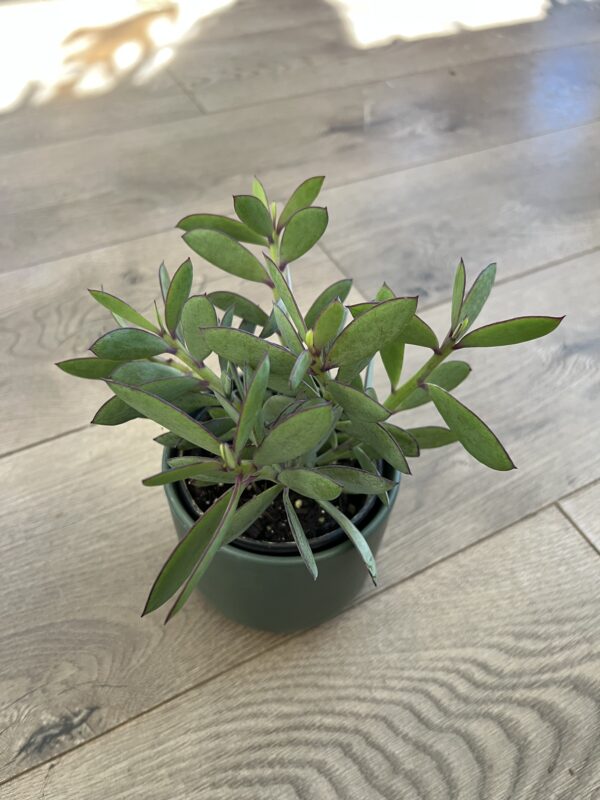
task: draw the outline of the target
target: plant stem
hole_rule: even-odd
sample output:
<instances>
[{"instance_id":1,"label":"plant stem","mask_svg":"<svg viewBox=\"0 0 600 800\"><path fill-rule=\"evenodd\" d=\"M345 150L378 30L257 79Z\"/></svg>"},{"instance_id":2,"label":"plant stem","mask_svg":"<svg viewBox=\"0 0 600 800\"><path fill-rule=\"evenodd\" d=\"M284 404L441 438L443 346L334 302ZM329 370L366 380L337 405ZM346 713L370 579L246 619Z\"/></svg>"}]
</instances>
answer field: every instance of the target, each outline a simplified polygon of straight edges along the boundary
<instances>
[{"instance_id":1,"label":"plant stem","mask_svg":"<svg viewBox=\"0 0 600 800\"><path fill-rule=\"evenodd\" d=\"M410 378L401 386L390 394L383 404L388 409L393 412L397 411L402 402L424 383L431 373L452 351L452 341L446 340L438 352L434 353L424 365Z\"/></svg>"},{"instance_id":2,"label":"plant stem","mask_svg":"<svg viewBox=\"0 0 600 800\"><path fill-rule=\"evenodd\" d=\"M172 337L167 333L163 333L163 338L175 352L174 355L189 368L190 371L197 377L208 382L210 386L213 390L222 391L222 385L220 379L210 368L205 365L201 366L196 362L189 355L177 340Z\"/></svg>"}]
</instances>

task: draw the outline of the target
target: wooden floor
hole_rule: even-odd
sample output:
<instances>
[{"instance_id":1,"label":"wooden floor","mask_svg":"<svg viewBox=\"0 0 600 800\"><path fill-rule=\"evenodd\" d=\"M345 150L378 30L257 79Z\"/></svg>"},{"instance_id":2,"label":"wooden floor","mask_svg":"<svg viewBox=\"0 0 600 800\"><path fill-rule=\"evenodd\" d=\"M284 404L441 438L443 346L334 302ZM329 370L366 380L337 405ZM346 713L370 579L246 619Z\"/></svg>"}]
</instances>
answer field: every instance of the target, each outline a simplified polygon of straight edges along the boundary
<instances>
[{"instance_id":1,"label":"wooden floor","mask_svg":"<svg viewBox=\"0 0 600 800\"><path fill-rule=\"evenodd\" d=\"M0 797L4 800L197 799L208 800L600 800L600 20L600 2L554 4L545 20L362 49L352 46L336 10L322 0L240 0L206 20L166 69L140 89L126 84L96 99L61 99L0 115L0 331L4 341L0 423ZM88 421L106 393L104 386L70 380L52 362L84 352L108 323L84 290L100 284L144 309L152 306L157 265L164 258L173 268L187 251L172 225L187 211L228 209L228 195L246 190L255 172L281 197L306 176L325 173L331 223L322 244L294 273L304 308L319 289L344 275L355 278L354 297L369 296L384 279L398 292L420 294L425 318L441 333L447 324L452 270L463 255L471 276L493 259L499 263L499 285L483 315L487 321L532 312L568 315L549 339L493 353L473 352L474 374L458 394L502 436L519 468L507 474L489 473L458 448L425 453L403 484L379 558L382 582L337 619L303 635L281 637L244 629L218 616L197 595L167 629L157 615L139 619L148 586L174 539L163 492L142 488L139 479L155 470L158 455L145 420L121 429L92 428ZM196 260L200 290L231 286L232 279ZM431 420L431 410L417 409L414 420ZM240 289L260 298L261 286Z\"/></svg>"}]
</instances>

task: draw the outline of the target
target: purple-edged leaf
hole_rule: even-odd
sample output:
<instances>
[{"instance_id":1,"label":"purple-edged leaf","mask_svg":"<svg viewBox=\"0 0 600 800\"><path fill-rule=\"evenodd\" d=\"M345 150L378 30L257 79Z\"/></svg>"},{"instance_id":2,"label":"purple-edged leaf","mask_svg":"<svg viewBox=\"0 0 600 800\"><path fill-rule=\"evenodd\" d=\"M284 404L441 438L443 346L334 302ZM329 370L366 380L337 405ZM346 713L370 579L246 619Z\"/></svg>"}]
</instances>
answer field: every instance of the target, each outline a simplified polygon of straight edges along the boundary
<instances>
[{"instance_id":1,"label":"purple-edged leaf","mask_svg":"<svg viewBox=\"0 0 600 800\"><path fill-rule=\"evenodd\" d=\"M280 255L282 262L286 264L299 258L314 246L324 233L328 223L327 209L319 207L311 207L302 209L293 214L287 223L281 240Z\"/></svg>"},{"instance_id":2,"label":"purple-edged leaf","mask_svg":"<svg viewBox=\"0 0 600 800\"><path fill-rule=\"evenodd\" d=\"M276 324L276 328L284 345L296 356L304 351L304 346L301 341L287 314L277 305L273 307L273 316Z\"/></svg>"},{"instance_id":3,"label":"purple-edged leaf","mask_svg":"<svg viewBox=\"0 0 600 800\"><path fill-rule=\"evenodd\" d=\"M185 234L183 238L192 249L212 264L229 273L253 282L264 283L268 281L268 276L263 266L253 254L230 236L215 230L195 229Z\"/></svg>"},{"instance_id":4,"label":"purple-edged leaf","mask_svg":"<svg viewBox=\"0 0 600 800\"><path fill-rule=\"evenodd\" d=\"M333 426L334 420L332 408L329 404L316 405L285 417L267 432L266 436L254 455L254 462L260 465L283 463L290 461L316 449L329 434Z\"/></svg>"},{"instance_id":5,"label":"purple-edged leaf","mask_svg":"<svg viewBox=\"0 0 600 800\"><path fill-rule=\"evenodd\" d=\"M299 354L291 371L289 380L291 390L296 391L304 379L311 364L311 353L307 350L302 350Z\"/></svg>"},{"instance_id":6,"label":"purple-edged leaf","mask_svg":"<svg viewBox=\"0 0 600 800\"><path fill-rule=\"evenodd\" d=\"M381 458L404 474L410 474L411 470L404 454L393 436L387 431L382 423L369 423L353 419L348 425L346 432L357 437L361 443L367 446Z\"/></svg>"},{"instance_id":7,"label":"purple-edged leaf","mask_svg":"<svg viewBox=\"0 0 600 800\"><path fill-rule=\"evenodd\" d=\"M427 388L438 411L450 429L456 436L465 449L476 459L490 468L504 471L516 468L506 450L492 431L480 418L445 390L432 384L428 384Z\"/></svg>"},{"instance_id":8,"label":"purple-edged leaf","mask_svg":"<svg viewBox=\"0 0 600 800\"><path fill-rule=\"evenodd\" d=\"M266 238L256 233L242 223L230 218L224 216L211 214L193 214L186 217L179 222L176 227L185 231L189 232L197 229L218 231L231 237L237 241L261 245L267 244Z\"/></svg>"},{"instance_id":9,"label":"purple-edged leaf","mask_svg":"<svg viewBox=\"0 0 600 800\"><path fill-rule=\"evenodd\" d=\"M95 342L90 349L98 358L126 361L148 358L170 351L169 346L159 337L146 331L135 328L121 328L106 333Z\"/></svg>"},{"instance_id":10,"label":"purple-edged leaf","mask_svg":"<svg viewBox=\"0 0 600 800\"><path fill-rule=\"evenodd\" d=\"M265 255L266 266L269 276L275 288L277 294L284 306L290 318L293 322L301 336L304 337L306 330L306 326L303 318L295 299L285 278L279 269L269 257Z\"/></svg>"},{"instance_id":11,"label":"purple-edged leaf","mask_svg":"<svg viewBox=\"0 0 600 800\"><path fill-rule=\"evenodd\" d=\"M324 180L324 176L315 176L306 180L297 187L286 204L282 212L279 220L278 229L281 230L296 212L311 205L316 199L322 187Z\"/></svg>"},{"instance_id":12,"label":"purple-edged leaf","mask_svg":"<svg viewBox=\"0 0 600 800\"><path fill-rule=\"evenodd\" d=\"M116 369L112 372L111 377L119 383L136 386L154 381L159 381L169 378L183 378L181 371L165 363L145 360L134 361L125 363L119 363ZM197 379L191 379L198 383Z\"/></svg>"},{"instance_id":13,"label":"purple-edged leaf","mask_svg":"<svg viewBox=\"0 0 600 800\"><path fill-rule=\"evenodd\" d=\"M238 459L256 423L264 402L270 371L269 357L266 353L260 362L250 383L243 401L240 413L235 436L235 455Z\"/></svg>"},{"instance_id":14,"label":"purple-edged leaf","mask_svg":"<svg viewBox=\"0 0 600 800\"><path fill-rule=\"evenodd\" d=\"M271 372L275 374L288 376L295 362L294 356L287 350L275 344L238 329L219 327L203 329L204 340L211 350L221 357L240 366L248 365L255 369L267 353L269 356Z\"/></svg>"},{"instance_id":15,"label":"purple-edged leaf","mask_svg":"<svg viewBox=\"0 0 600 800\"><path fill-rule=\"evenodd\" d=\"M214 291L208 293L208 297L213 305L223 310L233 308L234 315L250 323L263 326L267 323L268 316L259 306L247 298L233 292L227 291Z\"/></svg>"},{"instance_id":16,"label":"purple-edged leaf","mask_svg":"<svg viewBox=\"0 0 600 800\"><path fill-rule=\"evenodd\" d=\"M385 478L367 471L353 467L342 465L331 465L317 468L319 474L327 476L338 484L342 486L345 492L355 494L378 494L388 491L394 487L395 483Z\"/></svg>"},{"instance_id":17,"label":"purple-edged leaf","mask_svg":"<svg viewBox=\"0 0 600 800\"><path fill-rule=\"evenodd\" d=\"M305 321L308 328L314 328L317 319L323 309L336 299L340 300L343 303L348 295L352 286L352 279L342 279L329 286L315 299L305 317Z\"/></svg>"},{"instance_id":18,"label":"purple-edged leaf","mask_svg":"<svg viewBox=\"0 0 600 800\"><path fill-rule=\"evenodd\" d=\"M554 330L560 323L564 317L534 316L526 316L505 320L487 325L472 331L462 338L455 349L467 347L491 347L517 344L545 336Z\"/></svg>"},{"instance_id":19,"label":"purple-edged leaf","mask_svg":"<svg viewBox=\"0 0 600 800\"><path fill-rule=\"evenodd\" d=\"M483 270L476 279L464 300L460 314L459 323L467 320L465 330L471 326L481 311L490 294L494 283L496 272L496 264L492 263Z\"/></svg>"},{"instance_id":20,"label":"purple-edged leaf","mask_svg":"<svg viewBox=\"0 0 600 800\"><path fill-rule=\"evenodd\" d=\"M277 478L281 484L298 493L310 498L318 500L332 500L338 497L341 493L341 486L321 470L300 467L287 469L279 472Z\"/></svg>"},{"instance_id":21,"label":"purple-edged leaf","mask_svg":"<svg viewBox=\"0 0 600 800\"><path fill-rule=\"evenodd\" d=\"M234 208L236 213L240 220L252 230L263 237L270 238L273 232L273 223L268 209L261 200L252 195L236 195L234 198Z\"/></svg>"},{"instance_id":22,"label":"purple-edged leaf","mask_svg":"<svg viewBox=\"0 0 600 800\"><path fill-rule=\"evenodd\" d=\"M193 268L190 259L182 263L175 273L170 283L165 302L165 319L166 325L171 334L175 335L176 330L179 323L184 305L188 299L191 289L193 277Z\"/></svg>"},{"instance_id":23,"label":"purple-edged leaf","mask_svg":"<svg viewBox=\"0 0 600 800\"><path fill-rule=\"evenodd\" d=\"M427 323L415 314L409 321L403 329L397 340L399 343L408 344L425 347L435 350L439 348L439 343L437 337L434 332ZM380 303L371 301L354 304L348 307L354 319L358 317L379 304Z\"/></svg>"},{"instance_id":24,"label":"purple-edged leaf","mask_svg":"<svg viewBox=\"0 0 600 800\"><path fill-rule=\"evenodd\" d=\"M381 349L380 355L390 382L393 391L399 383L404 359L405 345L403 341L392 341ZM379 302L393 299L395 297L394 293L388 285L384 283L376 295L376 300ZM413 316L407 326L411 324L417 318Z\"/></svg>"},{"instance_id":25,"label":"purple-edged leaf","mask_svg":"<svg viewBox=\"0 0 600 800\"><path fill-rule=\"evenodd\" d=\"M372 580L375 585L377 584L377 570L375 560L366 540L363 535L358 529L337 507L330 503L325 501L318 501L321 506L338 524L347 535L358 552L368 570Z\"/></svg>"},{"instance_id":26,"label":"purple-edged leaf","mask_svg":"<svg viewBox=\"0 0 600 800\"><path fill-rule=\"evenodd\" d=\"M189 413L197 410L204 405L203 389L207 388L206 384L191 376L184 376L180 374L176 377L169 377L141 384L144 390L170 402L178 408ZM140 416L140 413L119 398L114 396L104 403L96 413L92 420L93 424L113 426L125 423ZM116 370L113 379L120 380ZM212 396L208 396L207 400L212 401Z\"/></svg>"},{"instance_id":27,"label":"purple-edged leaf","mask_svg":"<svg viewBox=\"0 0 600 800\"><path fill-rule=\"evenodd\" d=\"M367 394L353 387L333 381L328 384L327 388L335 402L342 407L349 417L370 422L379 422L387 419L390 415L390 411Z\"/></svg>"},{"instance_id":28,"label":"purple-edged leaf","mask_svg":"<svg viewBox=\"0 0 600 800\"><path fill-rule=\"evenodd\" d=\"M388 433L390 433L401 449L405 456L410 457L418 457L420 454L420 449L418 443L412 434L406 430L396 425L387 422L382 425Z\"/></svg>"},{"instance_id":29,"label":"purple-edged leaf","mask_svg":"<svg viewBox=\"0 0 600 800\"><path fill-rule=\"evenodd\" d=\"M461 258L455 274L453 286L451 314L451 331L455 330L460 320L460 316L464 298L466 279L466 274L463 259Z\"/></svg>"},{"instance_id":30,"label":"purple-edged leaf","mask_svg":"<svg viewBox=\"0 0 600 800\"><path fill-rule=\"evenodd\" d=\"M253 196L259 199L268 210L270 205L266 191L261 181L255 176L252 183L252 192Z\"/></svg>"},{"instance_id":31,"label":"purple-edged leaf","mask_svg":"<svg viewBox=\"0 0 600 800\"><path fill-rule=\"evenodd\" d=\"M186 345L189 352L196 361L200 362L207 358L211 351L203 335L203 328L217 326L217 316L214 307L206 295L197 295L189 298L183 308L181 318L181 331Z\"/></svg>"},{"instance_id":32,"label":"purple-edged leaf","mask_svg":"<svg viewBox=\"0 0 600 800\"><path fill-rule=\"evenodd\" d=\"M469 375L471 371L471 367L465 362L456 360L439 364L431 373L427 381L437 385L447 390L452 390L462 383ZM405 410L417 407L431 401L431 398L426 388L419 387L397 406L396 410Z\"/></svg>"},{"instance_id":33,"label":"purple-edged leaf","mask_svg":"<svg viewBox=\"0 0 600 800\"><path fill-rule=\"evenodd\" d=\"M90 379L104 379L110 376L117 367L121 366L123 362L115 360L90 357L68 359L57 363L56 366L66 373L78 377Z\"/></svg>"},{"instance_id":34,"label":"purple-edged leaf","mask_svg":"<svg viewBox=\"0 0 600 800\"><path fill-rule=\"evenodd\" d=\"M330 343L339 333L344 321L345 315L345 308L339 300L335 300L323 310L315 322L313 333L313 339L315 347L320 351L327 347Z\"/></svg>"},{"instance_id":35,"label":"purple-edged leaf","mask_svg":"<svg viewBox=\"0 0 600 800\"><path fill-rule=\"evenodd\" d=\"M278 485L274 485L252 498L237 509L224 539L223 544L227 544L239 537L260 517L273 502L282 491L282 487Z\"/></svg>"},{"instance_id":36,"label":"purple-edged leaf","mask_svg":"<svg viewBox=\"0 0 600 800\"><path fill-rule=\"evenodd\" d=\"M441 447L458 441L457 436L448 429L443 427L435 426L424 426L415 428L407 429L407 433L411 434L417 442L420 449L429 449Z\"/></svg>"},{"instance_id":37,"label":"purple-edged leaf","mask_svg":"<svg viewBox=\"0 0 600 800\"><path fill-rule=\"evenodd\" d=\"M168 484L189 479L196 479L213 484L226 483L234 483L236 479L235 474L224 469L222 463L215 459L198 459L193 462L179 465L175 463L167 470L144 479L143 484L150 487Z\"/></svg>"},{"instance_id":38,"label":"purple-edged leaf","mask_svg":"<svg viewBox=\"0 0 600 800\"><path fill-rule=\"evenodd\" d=\"M164 302L167 296L170 283L170 277L166 266L163 261L159 268L159 282L161 290L161 294Z\"/></svg>"},{"instance_id":39,"label":"purple-edged leaf","mask_svg":"<svg viewBox=\"0 0 600 800\"><path fill-rule=\"evenodd\" d=\"M126 302L113 295L100 290L94 290L90 289L89 293L98 303L108 309L112 314L116 315L127 322L152 332L158 332L157 327L150 321L134 309Z\"/></svg>"},{"instance_id":40,"label":"purple-edged leaf","mask_svg":"<svg viewBox=\"0 0 600 800\"><path fill-rule=\"evenodd\" d=\"M283 502L290 529L304 563L314 580L316 580L318 573L317 565L309 542L303 529L289 496L289 489L285 489L283 495Z\"/></svg>"}]
</instances>

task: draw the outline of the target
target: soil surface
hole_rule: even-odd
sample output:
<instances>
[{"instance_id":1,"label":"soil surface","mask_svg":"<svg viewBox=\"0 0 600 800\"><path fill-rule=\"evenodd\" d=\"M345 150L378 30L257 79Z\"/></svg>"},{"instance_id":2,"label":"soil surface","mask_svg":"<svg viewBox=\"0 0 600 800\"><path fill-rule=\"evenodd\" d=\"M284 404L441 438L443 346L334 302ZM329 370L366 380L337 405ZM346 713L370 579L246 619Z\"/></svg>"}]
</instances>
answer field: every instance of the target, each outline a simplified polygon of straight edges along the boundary
<instances>
[{"instance_id":1,"label":"soil surface","mask_svg":"<svg viewBox=\"0 0 600 800\"><path fill-rule=\"evenodd\" d=\"M243 537L257 541L266 541L278 543L294 541L287 519L282 497L280 494L270 507L244 532ZM290 497L308 539L320 536L338 527L337 523L313 500L290 491ZM203 511L207 510L218 497L226 490L226 486L196 486L188 479L187 486L199 509ZM333 502L347 517L352 518L366 502L367 497L346 494L342 494ZM243 493L240 503L242 505L256 495L273 485L269 482L258 481Z\"/></svg>"}]
</instances>

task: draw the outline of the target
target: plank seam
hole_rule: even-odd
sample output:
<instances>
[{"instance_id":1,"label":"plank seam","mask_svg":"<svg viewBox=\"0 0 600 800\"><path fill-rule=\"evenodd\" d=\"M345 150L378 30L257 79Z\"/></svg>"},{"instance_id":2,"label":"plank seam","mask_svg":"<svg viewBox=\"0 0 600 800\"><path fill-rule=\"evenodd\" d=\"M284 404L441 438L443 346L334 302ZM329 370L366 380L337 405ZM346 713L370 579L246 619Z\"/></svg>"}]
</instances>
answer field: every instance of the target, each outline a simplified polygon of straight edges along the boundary
<instances>
[{"instance_id":1,"label":"plank seam","mask_svg":"<svg viewBox=\"0 0 600 800\"><path fill-rule=\"evenodd\" d=\"M600 556L600 551L593 542L579 526L567 511L561 506L561 501L557 501L554 505L566 520L584 540L594 552L598 556Z\"/></svg>"}]
</instances>

